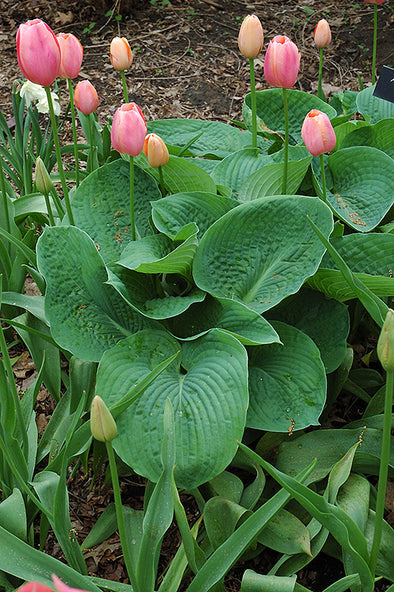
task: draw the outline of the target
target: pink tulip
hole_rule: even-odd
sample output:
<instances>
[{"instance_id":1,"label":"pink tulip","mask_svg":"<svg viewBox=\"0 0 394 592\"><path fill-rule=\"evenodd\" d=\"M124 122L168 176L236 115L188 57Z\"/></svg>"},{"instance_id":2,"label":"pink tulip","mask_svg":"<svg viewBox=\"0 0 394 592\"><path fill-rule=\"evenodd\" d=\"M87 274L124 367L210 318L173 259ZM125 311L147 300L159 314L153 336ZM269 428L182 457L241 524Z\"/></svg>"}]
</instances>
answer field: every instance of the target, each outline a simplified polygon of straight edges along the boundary
<instances>
[{"instance_id":1,"label":"pink tulip","mask_svg":"<svg viewBox=\"0 0 394 592\"><path fill-rule=\"evenodd\" d=\"M75 89L74 96L74 102L77 109L86 115L88 115L96 110L98 106L99 101L96 89L94 87L88 80L83 80L78 83Z\"/></svg>"},{"instance_id":2,"label":"pink tulip","mask_svg":"<svg viewBox=\"0 0 394 592\"><path fill-rule=\"evenodd\" d=\"M385 0L364 0L368 3L377 4L382 4Z\"/></svg>"},{"instance_id":3,"label":"pink tulip","mask_svg":"<svg viewBox=\"0 0 394 592\"><path fill-rule=\"evenodd\" d=\"M293 87L297 78L300 64L300 54L295 44L286 36L279 35L273 38L269 43L265 57L264 64L264 74L266 79L269 84L276 87L289 88Z\"/></svg>"},{"instance_id":4,"label":"pink tulip","mask_svg":"<svg viewBox=\"0 0 394 592\"><path fill-rule=\"evenodd\" d=\"M39 582L35 581L31 582L26 583L19 588L17 592L53 592L53 590L47 586Z\"/></svg>"},{"instance_id":5,"label":"pink tulip","mask_svg":"<svg viewBox=\"0 0 394 592\"><path fill-rule=\"evenodd\" d=\"M151 167L156 168L160 166L164 166L168 162L169 158L169 153L166 145L162 139L158 135L151 133L146 136L143 146L143 151L148 160Z\"/></svg>"},{"instance_id":6,"label":"pink tulip","mask_svg":"<svg viewBox=\"0 0 394 592\"><path fill-rule=\"evenodd\" d=\"M238 46L241 54L248 58L255 58L262 50L264 39L263 29L259 18L255 15L249 15L244 20L241 25L238 37Z\"/></svg>"},{"instance_id":7,"label":"pink tulip","mask_svg":"<svg viewBox=\"0 0 394 592\"><path fill-rule=\"evenodd\" d=\"M336 136L330 120L326 114L313 108L306 116L303 123L301 131L301 135L307 149L312 155L317 156L330 151L333 150L336 144Z\"/></svg>"},{"instance_id":8,"label":"pink tulip","mask_svg":"<svg viewBox=\"0 0 394 592\"><path fill-rule=\"evenodd\" d=\"M19 66L24 76L32 82L45 87L49 86L56 78L59 74L61 60L61 56L59 44L53 32L47 24L39 19L34 19L19 26L16 39L17 49L17 55Z\"/></svg>"},{"instance_id":9,"label":"pink tulip","mask_svg":"<svg viewBox=\"0 0 394 592\"><path fill-rule=\"evenodd\" d=\"M123 37L116 37L111 41L110 48L110 57L112 65L116 70L122 71L129 68L131 66L133 59L133 55L129 44L127 40Z\"/></svg>"},{"instance_id":10,"label":"pink tulip","mask_svg":"<svg viewBox=\"0 0 394 592\"><path fill-rule=\"evenodd\" d=\"M142 150L147 131L146 123L140 108L134 103L127 103L118 108L114 116L111 131L111 142L113 147L120 153L127 154L131 156L137 156Z\"/></svg>"},{"instance_id":11,"label":"pink tulip","mask_svg":"<svg viewBox=\"0 0 394 592\"><path fill-rule=\"evenodd\" d=\"M77 77L80 71L83 57L83 48L80 42L73 34L59 33L56 37L60 46L61 54L61 61L59 75L62 78L68 78L73 79Z\"/></svg>"},{"instance_id":12,"label":"pink tulip","mask_svg":"<svg viewBox=\"0 0 394 592\"><path fill-rule=\"evenodd\" d=\"M317 24L314 30L314 40L316 47L320 48L324 48L330 44L332 39L331 32L329 24L325 19L321 19Z\"/></svg>"}]
</instances>

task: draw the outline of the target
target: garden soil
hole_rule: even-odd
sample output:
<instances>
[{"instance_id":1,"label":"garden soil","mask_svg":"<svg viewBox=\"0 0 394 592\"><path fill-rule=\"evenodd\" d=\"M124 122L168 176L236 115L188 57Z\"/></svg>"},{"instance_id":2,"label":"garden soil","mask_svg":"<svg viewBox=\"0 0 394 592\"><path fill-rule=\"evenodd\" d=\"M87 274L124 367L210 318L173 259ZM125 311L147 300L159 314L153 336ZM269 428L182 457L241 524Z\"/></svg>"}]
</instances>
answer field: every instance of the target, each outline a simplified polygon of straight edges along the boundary
<instances>
[{"instance_id":1,"label":"garden soil","mask_svg":"<svg viewBox=\"0 0 394 592\"><path fill-rule=\"evenodd\" d=\"M16 57L15 38L19 24L29 19L42 18L56 32L74 33L84 45L84 60L79 79L89 79L96 87L100 100L98 118L104 125L122 102L123 96L119 74L112 69L109 58L110 40L117 35L127 37L133 50L134 63L126 75L130 99L140 106L147 120L176 117L218 120L226 123L241 119L242 98L248 91L248 62L238 52L237 36L243 17L251 13L257 14L263 25L266 43L277 34L286 34L297 44L302 56L299 76L294 88L310 92L317 91L318 52L313 43L313 29L319 19L326 18L331 26L333 41L324 53L323 88L327 95L346 90L356 90L371 83L372 24L373 6L361 0L346 1L316 0L263 0L252 2L244 0L128 0L39 0L0 0L0 109L12 125L12 87L21 81ZM103 469L92 485L92 468L85 472L81 467L69 479L71 518L75 534L81 543L112 497ZM127 583L118 536L114 534L108 541L84 553L91 574ZM311 590L318 592L342 576L342 564L338 561L320 555L300 572L297 581ZM392 32L393 4L387 1L378 6L379 39L377 57L377 74L383 65L392 65L393 57ZM243 571L248 568L265 574L276 561L275 553L267 550L264 554L234 568L226 578L225 585L229 592L239 591ZM144 481L136 476L125 474L122 479L123 502L136 509L142 506ZM361 413L358 400L350 396L341 400L328 424L337 427ZM36 372L27 351L14 366L18 388L23 392L35 378ZM54 408L53 400L42 388L37 405L37 421L40 432L44 429ZM164 539L161 567L165 569L181 542L174 526ZM257 90L267 88L263 73L263 55L255 60ZM191 523L198 517L198 511L191 497L184 496L183 500ZM50 535L45 552L62 559L58 544ZM368 351L368 344L357 344L359 356ZM393 491L390 484L387 502L393 510ZM61 82L63 107L67 106L67 95ZM388 585L380 581L375 590L386 590Z\"/></svg>"}]
</instances>

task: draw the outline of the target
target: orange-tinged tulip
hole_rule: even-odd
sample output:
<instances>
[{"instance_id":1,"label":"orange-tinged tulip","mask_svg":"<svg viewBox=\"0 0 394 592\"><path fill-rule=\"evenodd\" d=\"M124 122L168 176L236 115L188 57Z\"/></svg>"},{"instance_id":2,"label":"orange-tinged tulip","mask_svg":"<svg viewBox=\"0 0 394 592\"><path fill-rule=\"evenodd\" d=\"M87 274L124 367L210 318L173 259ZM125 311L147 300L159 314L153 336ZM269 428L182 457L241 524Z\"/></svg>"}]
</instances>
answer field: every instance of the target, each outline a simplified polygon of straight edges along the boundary
<instances>
[{"instance_id":1,"label":"orange-tinged tulip","mask_svg":"<svg viewBox=\"0 0 394 592\"><path fill-rule=\"evenodd\" d=\"M323 48L329 45L332 39L331 32L329 24L325 19L321 19L317 24L314 30L314 39L315 45L319 48Z\"/></svg>"},{"instance_id":2,"label":"orange-tinged tulip","mask_svg":"<svg viewBox=\"0 0 394 592\"><path fill-rule=\"evenodd\" d=\"M133 55L129 44L125 37L116 37L111 41L110 48L110 57L112 65L116 70L122 71L129 68L133 61Z\"/></svg>"},{"instance_id":3,"label":"orange-tinged tulip","mask_svg":"<svg viewBox=\"0 0 394 592\"><path fill-rule=\"evenodd\" d=\"M263 29L260 20L256 15L249 15L244 20L241 25L238 37L238 46L241 54L248 58L255 58L262 50L264 39Z\"/></svg>"},{"instance_id":4,"label":"orange-tinged tulip","mask_svg":"<svg viewBox=\"0 0 394 592\"><path fill-rule=\"evenodd\" d=\"M147 131L146 123L140 108L134 103L129 103L123 105L117 109L113 119L111 131L111 142L113 147L120 153L127 154L131 156L137 156L142 150Z\"/></svg>"},{"instance_id":5,"label":"orange-tinged tulip","mask_svg":"<svg viewBox=\"0 0 394 592\"><path fill-rule=\"evenodd\" d=\"M98 106L99 101L96 89L94 87L88 80L83 80L78 83L75 89L74 96L74 102L77 109L86 115L88 115L96 110Z\"/></svg>"},{"instance_id":6,"label":"orange-tinged tulip","mask_svg":"<svg viewBox=\"0 0 394 592\"><path fill-rule=\"evenodd\" d=\"M336 136L330 120L326 114L316 109L312 109L306 116L303 123L301 131L301 135L306 147L311 154L315 156L328 152L334 149L336 142Z\"/></svg>"},{"instance_id":7,"label":"orange-tinged tulip","mask_svg":"<svg viewBox=\"0 0 394 592\"><path fill-rule=\"evenodd\" d=\"M143 147L143 151L148 160L151 167L156 168L160 166L164 166L168 162L169 158L169 153L166 145L162 139L157 134L151 133L146 136Z\"/></svg>"},{"instance_id":8,"label":"orange-tinged tulip","mask_svg":"<svg viewBox=\"0 0 394 592\"><path fill-rule=\"evenodd\" d=\"M80 42L73 34L59 33L56 37L60 46L61 54L61 61L59 75L62 78L68 78L73 79L77 77L80 71L83 57L83 48Z\"/></svg>"},{"instance_id":9,"label":"orange-tinged tulip","mask_svg":"<svg viewBox=\"0 0 394 592\"><path fill-rule=\"evenodd\" d=\"M268 46L264 62L264 74L266 79L269 84L275 87L292 88L294 85L298 75L300 62L300 54L296 45L287 37L282 35L278 35L271 40Z\"/></svg>"},{"instance_id":10,"label":"orange-tinged tulip","mask_svg":"<svg viewBox=\"0 0 394 592\"><path fill-rule=\"evenodd\" d=\"M59 74L61 55L59 44L53 32L47 24L39 19L34 19L20 25L16 37L18 63L23 74L27 79L34 83L47 87L53 82Z\"/></svg>"}]
</instances>

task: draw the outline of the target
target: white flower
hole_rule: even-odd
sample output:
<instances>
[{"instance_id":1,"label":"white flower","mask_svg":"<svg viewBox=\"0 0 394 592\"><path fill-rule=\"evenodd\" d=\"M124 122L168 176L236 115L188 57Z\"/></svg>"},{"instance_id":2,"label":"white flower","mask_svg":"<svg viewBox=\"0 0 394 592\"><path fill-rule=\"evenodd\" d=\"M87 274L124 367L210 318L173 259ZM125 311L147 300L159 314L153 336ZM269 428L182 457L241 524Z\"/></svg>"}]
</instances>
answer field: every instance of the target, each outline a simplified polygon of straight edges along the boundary
<instances>
[{"instance_id":1,"label":"white flower","mask_svg":"<svg viewBox=\"0 0 394 592\"><path fill-rule=\"evenodd\" d=\"M49 108L45 88L28 80L24 82L20 90L20 94L22 98L24 97L26 102L26 106L29 107L33 102L37 101L37 109L39 113L49 113ZM54 110L56 116L60 115L60 105L58 101L58 95L52 91L51 94Z\"/></svg>"}]
</instances>

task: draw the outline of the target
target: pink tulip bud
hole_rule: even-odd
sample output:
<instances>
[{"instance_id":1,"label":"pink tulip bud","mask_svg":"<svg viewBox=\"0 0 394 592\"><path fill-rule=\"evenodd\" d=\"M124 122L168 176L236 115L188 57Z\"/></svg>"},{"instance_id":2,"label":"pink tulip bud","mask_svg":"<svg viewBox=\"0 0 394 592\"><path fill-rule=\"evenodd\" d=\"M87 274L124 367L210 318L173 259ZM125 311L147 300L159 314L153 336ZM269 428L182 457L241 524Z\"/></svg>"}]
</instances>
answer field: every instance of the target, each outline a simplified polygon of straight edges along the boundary
<instances>
[{"instance_id":1,"label":"pink tulip bud","mask_svg":"<svg viewBox=\"0 0 394 592\"><path fill-rule=\"evenodd\" d=\"M300 64L300 54L296 45L286 36L279 35L274 37L269 43L265 57L264 64L264 74L266 79L269 84L276 87L289 88L293 87L297 78Z\"/></svg>"},{"instance_id":2,"label":"pink tulip bud","mask_svg":"<svg viewBox=\"0 0 394 592\"><path fill-rule=\"evenodd\" d=\"M47 586L37 581L31 581L33 582L28 582L19 587L17 592L53 592L53 590Z\"/></svg>"},{"instance_id":3,"label":"pink tulip bud","mask_svg":"<svg viewBox=\"0 0 394 592\"><path fill-rule=\"evenodd\" d=\"M330 120L326 114L313 108L306 116L303 123L301 131L301 135L306 147L311 154L315 156L328 152L334 149L336 142L336 136Z\"/></svg>"},{"instance_id":4,"label":"pink tulip bud","mask_svg":"<svg viewBox=\"0 0 394 592\"><path fill-rule=\"evenodd\" d=\"M83 80L78 83L75 89L74 94L74 102L77 109L86 115L88 115L96 110L98 106L99 101L96 89L94 87L88 80Z\"/></svg>"},{"instance_id":5,"label":"pink tulip bud","mask_svg":"<svg viewBox=\"0 0 394 592\"><path fill-rule=\"evenodd\" d=\"M133 59L133 55L129 44L125 37L116 37L111 41L110 48L110 57L112 65L116 70L122 71L129 68L131 66Z\"/></svg>"},{"instance_id":6,"label":"pink tulip bud","mask_svg":"<svg viewBox=\"0 0 394 592\"><path fill-rule=\"evenodd\" d=\"M255 15L249 15L244 20L241 25L238 37L238 46L241 54L248 58L254 58L261 52L264 40L264 36L262 26L259 18Z\"/></svg>"},{"instance_id":7,"label":"pink tulip bud","mask_svg":"<svg viewBox=\"0 0 394 592\"><path fill-rule=\"evenodd\" d=\"M59 33L56 37L60 46L61 54L61 61L59 75L62 78L68 78L73 79L77 77L80 71L83 57L83 48L80 42L73 34Z\"/></svg>"},{"instance_id":8,"label":"pink tulip bud","mask_svg":"<svg viewBox=\"0 0 394 592\"><path fill-rule=\"evenodd\" d=\"M141 152L145 139L147 131L146 123L140 108L134 103L127 103L118 108L114 116L111 131L111 142L113 147L120 153L136 156Z\"/></svg>"},{"instance_id":9,"label":"pink tulip bud","mask_svg":"<svg viewBox=\"0 0 394 592\"><path fill-rule=\"evenodd\" d=\"M169 153L166 145L162 139L158 135L151 133L146 136L143 146L143 151L148 160L151 167L156 168L160 166L164 166L168 162L169 158Z\"/></svg>"},{"instance_id":10,"label":"pink tulip bud","mask_svg":"<svg viewBox=\"0 0 394 592\"><path fill-rule=\"evenodd\" d=\"M314 30L314 39L315 45L319 48L323 48L328 46L331 42L332 37L330 28L329 24L325 19L321 19L317 24Z\"/></svg>"},{"instance_id":11,"label":"pink tulip bud","mask_svg":"<svg viewBox=\"0 0 394 592\"><path fill-rule=\"evenodd\" d=\"M61 56L59 44L53 32L47 24L39 19L34 19L19 26L16 38L18 63L23 75L32 82L47 87L54 81L59 74Z\"/></svg>"},{"instance_id":12,"label":"pink tulip bud","mask_svg":"<svg viewBox=\"0 0 394 592\"><path fill-rule=\"evenodd\" d=\"M364 0L368 3L377 4L382 4L385 0Z\"/></svg>"}]
</instances>

